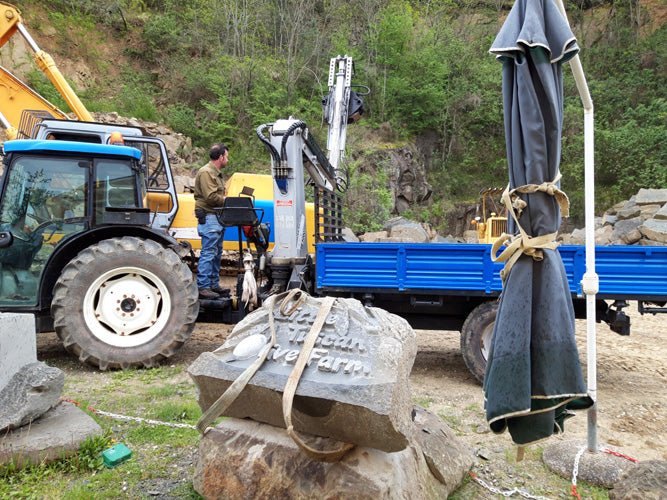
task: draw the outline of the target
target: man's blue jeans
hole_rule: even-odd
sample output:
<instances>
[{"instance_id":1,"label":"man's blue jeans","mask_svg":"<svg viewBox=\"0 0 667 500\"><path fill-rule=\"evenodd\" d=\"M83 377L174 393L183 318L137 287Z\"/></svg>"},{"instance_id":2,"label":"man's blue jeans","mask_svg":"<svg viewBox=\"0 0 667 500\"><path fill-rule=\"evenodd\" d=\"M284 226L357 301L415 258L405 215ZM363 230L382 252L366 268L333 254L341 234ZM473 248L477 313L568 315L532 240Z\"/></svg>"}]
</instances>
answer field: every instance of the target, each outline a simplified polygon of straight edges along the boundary
<instances>
[{"instance_id":1,"label":"man's blue jeans","mask_svg":"<svg viewBox=\"0 0 667 500\"><path fill-rule=\"evenodd\" d=\"M202 248L199 259L197 271L197 283L199 290L208 289L219 287L219 280L222 250L225 228L219 223L215 214L206 214L206 224L198 224L197 228L201 241Z\"/></svg>"}]
</instances>

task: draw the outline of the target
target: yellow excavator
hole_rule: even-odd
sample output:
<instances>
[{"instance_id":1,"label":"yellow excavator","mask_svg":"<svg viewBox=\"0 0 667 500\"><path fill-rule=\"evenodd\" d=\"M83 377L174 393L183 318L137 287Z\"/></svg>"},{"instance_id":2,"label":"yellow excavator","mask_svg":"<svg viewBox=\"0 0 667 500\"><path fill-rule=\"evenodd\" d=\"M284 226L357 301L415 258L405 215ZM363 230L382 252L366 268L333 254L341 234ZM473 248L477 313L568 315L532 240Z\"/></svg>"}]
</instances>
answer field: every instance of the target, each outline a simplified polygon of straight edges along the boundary
<instances>
[{"instance_id":1,"label":"yellow excavator","mask_svg":"<svg viewBox=\"0 0 667 500\"><path fill-rule=\"evenodd\" d=\"M507 231L507 217L498 215L498 208L493 198L503 193L504 188L489 188L481 190L480 194L482 198L482 207L481 216L477 216L471 223L476 229L478 234L478 243L493 244L501 235ZM487 217L487 198L493 206L492 210Z\"/></svg>"},{"instance_id":2,"label":"yellow excavator","mask_svg":"<svg viewBox=\"0 0 667 500\"><path fill-rule=\"evenodd\" d=\"M18 32L26 42L33 52L34 59L37 65L47 76L65 100L79 120L86 121L93 121L92 117L58 69L52 57L41 49L25 28L20 11L14 6L8 3L0 2L0 47L4 46L11 37ZM5 129L9 139L19 138L20 124L24 110L45 111L55 118L68 119L67 114L35 92L5 68L0 67L0 96L1 102L6 103L0 112L0 122Z\"/></svg>"}]
</instances>

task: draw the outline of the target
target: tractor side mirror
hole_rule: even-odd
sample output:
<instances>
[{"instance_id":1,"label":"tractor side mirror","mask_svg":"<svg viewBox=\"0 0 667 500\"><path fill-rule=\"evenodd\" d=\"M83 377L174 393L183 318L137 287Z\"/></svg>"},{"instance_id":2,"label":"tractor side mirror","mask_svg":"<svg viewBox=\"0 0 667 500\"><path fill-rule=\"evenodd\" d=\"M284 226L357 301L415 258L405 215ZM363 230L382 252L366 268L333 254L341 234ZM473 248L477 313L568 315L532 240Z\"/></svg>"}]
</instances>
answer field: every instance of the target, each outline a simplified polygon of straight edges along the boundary
<instances>
[{"instance_id":1,"label":"tractor side mirror","mask_svg":"<svg viewBox=\"0 0 667 500\"><path fill-rule=\"evenodd\" d=\"M7 231L1 231L0 234L0 248L7 248L12 245L13 241L13 236L11 232Z\"/></svg>"}]
</instances>

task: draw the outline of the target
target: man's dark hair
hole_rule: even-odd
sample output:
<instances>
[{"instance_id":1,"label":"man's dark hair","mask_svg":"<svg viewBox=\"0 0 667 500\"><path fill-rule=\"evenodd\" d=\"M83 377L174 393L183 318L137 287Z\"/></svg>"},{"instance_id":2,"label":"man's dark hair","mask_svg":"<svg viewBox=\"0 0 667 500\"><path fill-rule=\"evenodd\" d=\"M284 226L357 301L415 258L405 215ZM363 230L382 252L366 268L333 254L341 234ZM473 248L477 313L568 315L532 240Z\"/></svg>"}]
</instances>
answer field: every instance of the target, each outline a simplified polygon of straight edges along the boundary
<instances>
[{"instance_id":1,"label":"man's dark hair","mask_svg":"<svg viewBox=\"0 0 667 500\"><path fill-rule=\"evenodd\" d=\"M211 160L217 160L220 156L224 155L226 151L228 151L229 148L223 143L220 143L213 145L210 149L209 155Z\"/></svg>"}]
</instances>

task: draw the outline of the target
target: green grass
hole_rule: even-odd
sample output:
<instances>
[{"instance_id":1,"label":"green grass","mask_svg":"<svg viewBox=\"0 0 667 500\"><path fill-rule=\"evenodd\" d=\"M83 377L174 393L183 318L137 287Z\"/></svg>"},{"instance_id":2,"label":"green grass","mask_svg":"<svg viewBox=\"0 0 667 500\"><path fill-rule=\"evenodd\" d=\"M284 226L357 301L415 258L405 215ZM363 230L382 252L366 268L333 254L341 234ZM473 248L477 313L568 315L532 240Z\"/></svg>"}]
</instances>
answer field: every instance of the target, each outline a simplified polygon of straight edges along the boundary
<instances>
[{"instance_id":1,"label":"green grass","mask_svg":"<svg viewBox=\"0 0 667 500\"><path fill-rule=\"evenodd\" d=\"M80 370L72 374L68 365L63 398L74 400L105 430L101 436L87 439L76 454L68 458L19 469L12 464L0 467L0 498L89 500L126 498L137 499L150 498L146 490L168 488L169 497L189 499L201 499L192 486L193 458L201 437L195 429L148 424L144 422L119 420L90 411L88 407L111 413L160 421L165 423L195 425L201 414L196 398L196 388L182 368L166 366L147 370L131 370L120 372L97 372ZM115 443L124 443L131 451L133 456L129 460L110 469L104 465L101 452Z\"/></svg>"}]
</instances>

